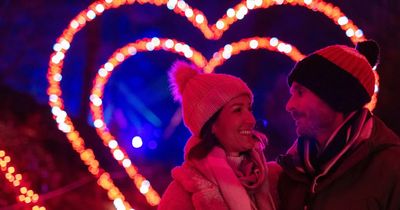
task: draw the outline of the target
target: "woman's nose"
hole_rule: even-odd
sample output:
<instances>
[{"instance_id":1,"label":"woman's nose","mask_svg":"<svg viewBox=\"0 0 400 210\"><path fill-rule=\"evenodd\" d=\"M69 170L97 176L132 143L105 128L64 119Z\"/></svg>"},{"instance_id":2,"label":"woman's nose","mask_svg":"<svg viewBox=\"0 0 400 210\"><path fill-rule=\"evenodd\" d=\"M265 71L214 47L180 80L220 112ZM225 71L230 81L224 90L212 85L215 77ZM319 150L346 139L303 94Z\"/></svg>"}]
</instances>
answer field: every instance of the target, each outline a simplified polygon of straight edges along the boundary
<instances>
[{"instance_id":1,"label":"woman's nose","mask_svg":"<svg viewBox=\"0 0 400 210\"><path fill-rule=\"evenodd\" d=\"M256 123L256 122L255 118L252 112L248 112L247 119L246 119L248 123L251 123L254 127Z\"/></svg>"}]
</instances>

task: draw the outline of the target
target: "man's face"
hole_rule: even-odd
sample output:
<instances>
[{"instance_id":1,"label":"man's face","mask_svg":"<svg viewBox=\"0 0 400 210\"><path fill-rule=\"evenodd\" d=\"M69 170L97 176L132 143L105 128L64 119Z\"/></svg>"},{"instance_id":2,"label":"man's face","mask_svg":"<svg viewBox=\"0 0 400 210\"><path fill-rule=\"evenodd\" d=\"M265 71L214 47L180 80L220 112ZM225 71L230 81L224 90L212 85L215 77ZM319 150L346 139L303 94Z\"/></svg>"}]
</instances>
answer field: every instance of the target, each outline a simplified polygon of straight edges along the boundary
<instances>
[{"instance_id":1,"label":"man's face","mask_svg":"<svg viewBox=\"0 0 400 210\"><path fill-rule=\"evenodd\" d=\"M296 127L296 132L298 136L304 136L313 138L317 139L321 141L321 136L325 137L330 135L338 125L338 119L343 116L342 113L337 112L332 109L328 104L323 101L315 94L307 88L296 82L293 82L290 91L291 96L286 105L286 110L291 113L292 117L295 121Z\"/></svg>"}]
</instances>

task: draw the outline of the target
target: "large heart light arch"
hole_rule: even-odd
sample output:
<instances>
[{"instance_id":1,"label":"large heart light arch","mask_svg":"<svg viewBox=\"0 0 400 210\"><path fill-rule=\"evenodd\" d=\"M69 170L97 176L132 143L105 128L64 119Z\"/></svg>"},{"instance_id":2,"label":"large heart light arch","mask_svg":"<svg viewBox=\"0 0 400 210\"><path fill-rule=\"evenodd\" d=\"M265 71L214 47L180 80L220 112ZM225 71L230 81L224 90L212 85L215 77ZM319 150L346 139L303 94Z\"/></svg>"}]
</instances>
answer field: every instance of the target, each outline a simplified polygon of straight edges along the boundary
<instances>
[{"instance_id":1,"label":"large heart light arch","mask_svg":"<svg viewBox=\"0 0 400 210\"><path fill-rule=\"evenodd\" d=\"M93 2L88 8L80 12L70 23L59 38L54 46L54 51L50 57L48 72L48 76L49 86L47 92L49 96L49 105L51 106L53 115L58 124L59 129L65 133L75 151L79 153L82 160L88 167L89 172L93 174L98 180L98 184L108 192L108 196L114 203L117 207L131 208L130 204L126 202L124 196L114 184L110 176L99 164L92 150L86 147L84 140L74 126L70 118L64 109L64 105L62 97L62 91L60 85L62 78L62 69L65 56L76 33L80 31L86 24L94 19L108 9L117 8L122 5L135 3L144 4L146 3L158 6L166 6L174 12L185 17L196 27L201 31L207 39L219 39L228 28L235 22L244 18L247 13L251 10L268 8L275 5L285 5L302 6L314 11L320 12L324 14L343 29L354 44L365 39L363 33L357 26L342 13L338 7L320 0L306 0L302 1L298 0L252 0L242 1L234 7L227 10L226 14L213 25L209 27L206 16L200 11L192 8L185 2L173 0L141 0L137 1L131 0L106 0ZM222 64L224 60L229 58L229 50L232 46L222 49L208 62L199 54L197 59L192 59L195 64L199 66L204 67L207 72L212 72L215 67ZM159 196L139 173L131 170L136 169L133 165L129 173L135 174L138 179L133 178L137 187L142 188L145 184L146 191L144 194L150 205L157 205L159 201ZM91 100L99 102L98 98L102 95L101 91L94 89ZM113 69L112 62L107 62L104 66L103 70L99 69L99 74L104 73L110 68ZM124 166L125 155L121 150L117 150L122 152L121 164L126 168L125 165L131 165L131 161L126 161ZM376 98L376 93L370 105L371 110L375 106ZM289 45L281 45L283 51L287 50ZM110 140L107 144L112 150L114 142L110 146ZM378 87L378 78L376 72L376 87ZM230 55L240 51L231 50ZM253 46L262 43L253 41ZM193 56L197 52L192 50ZM117 54L114 58L118 61ZM113 139L108 135L109 140Z\"/></svg>"}]
</instances>

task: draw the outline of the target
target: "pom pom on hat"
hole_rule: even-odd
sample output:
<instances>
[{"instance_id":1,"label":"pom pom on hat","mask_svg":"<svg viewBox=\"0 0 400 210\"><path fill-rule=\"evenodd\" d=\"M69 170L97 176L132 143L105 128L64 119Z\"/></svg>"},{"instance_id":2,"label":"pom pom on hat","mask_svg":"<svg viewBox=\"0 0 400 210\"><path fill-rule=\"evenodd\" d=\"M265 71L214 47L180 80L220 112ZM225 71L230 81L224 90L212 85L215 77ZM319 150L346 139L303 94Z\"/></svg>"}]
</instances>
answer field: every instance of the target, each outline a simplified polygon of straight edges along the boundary
<instances>
[{"instance_id":1,"label":"pom pom on hat","mask_svg":"<svg viewBox=\"0 0 400 210\"><path fill-rule=\"evenodd\" d=\"M227 103L234 98L244 94L248 95L251 101L253 100L253 94L246 84L240 79L231 75L214 73L208 74L200 72L198 68L183 61L177 61L172 66L169 75L170 86L175 99L181 102L182 106L183 121L193 135L199 136L201 129L206 122L219 110Z\"/></svg>"},{"instance_id":2,"label":"pom pom on hat","mask_svg":"<svg viewBox=\"0 0 400 210\"><path fill-rule=\"evenodd\" d=\"M375 41L366 41L358 44L356 49L341 45L332 45L318 50L297 63L289 75L288 78L289 87L295 81L311 90L336 111L347 113L361 108L370 101L374 92L375 78L372 67L378 61L379 48Z\"/></svg>"},{"instance_id":3,"label":"pom pom on hat","mask_svg":"<svg viewBox=\"0 0 400 210\"><path fill-rule=\"evenodd\" d=\"M189 80L191 79L200 73L195 67L183 61L176 61L171 68L170 72L169 73L169 79L171 86L171 90L175 101L177 101L181 102L183 93Z\"/></svg>"},{"instance_id":4,"label":"pom pom on hat","mask_svg":"<svg viewBox=\"0 0 400 210\"><path fill-rule=\"evenodd\" d=\"M371 66L373 67L378 64L378 57L380 53L378 44L373 40L367 40L369 41L360 42L357 44L356 49L357 51L365 56Z\"/></svg>"}]
</instances>

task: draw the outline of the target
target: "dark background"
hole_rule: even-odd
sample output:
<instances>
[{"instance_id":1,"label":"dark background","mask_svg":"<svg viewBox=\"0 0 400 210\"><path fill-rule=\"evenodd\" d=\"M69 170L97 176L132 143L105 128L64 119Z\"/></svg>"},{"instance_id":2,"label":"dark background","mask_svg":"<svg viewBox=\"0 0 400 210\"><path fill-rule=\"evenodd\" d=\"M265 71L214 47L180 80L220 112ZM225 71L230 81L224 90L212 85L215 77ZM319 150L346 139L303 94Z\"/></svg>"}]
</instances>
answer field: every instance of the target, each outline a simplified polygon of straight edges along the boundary
<instances>
[{"instance_id":1,"label":"dark background","mask_svg":"<svg viewBox=\"0 0 400 210\"><path fill-rule=\"evenodd\" d=\"M73 150L62 132L58 131L50 113L46 91L48 84L46 78L49 58L56 40L72 19L92 2L87 0L53 1L35 0L25 1L0 0L0 150L4 149L12 158L14 164L32 189L40 195L47 209L113 209L112 204ZM250 11L243 20L237 22L218 40L208 40L184 18L163 7L135 3L105 12L87 25L76 35L66 56L61 84L66 110L89 147L93 149L102 166L110 172L115 181L136 209L151 209L104 146L91 125L88 107L88 99L92 81L98 69L116 49L136 40L147 37L173 38L185 42L202 53L208 59L226 44L253 36L276 37L297 47L304 55L331 44L354 45L339 27L323 15L299 6L274 6L268 9ZM161 195L171 179L169 173L173 166L181 164L183 158L182 150L189 133L182 123L167 132L171 118L178 109L178 104L174 102L168 90L167 71L174 60L185 58L163 51L138 53L115 69L106 87L103 103L107 125L142 173L147 177ZM285 152L295 138L293 122L284 108L289 95L285 77L295 63L291 59L279 53L262 50L244 52L231 58L223 65L216 68L216 72L229 73L240 77L248 83L255 95L254 111L256 118L265 120L269 123L265 130L270 140L266 153L269 160L273 160L278 154ZM327 1L337 6L363 31L366 37L377 41L381 48L381 63L377 70L380 76L380 88L377 107L373 112L398 134L400 133L399 86L400 26L400 2L393 0L381 0L373 1L353 0L349 1ZM188 4L204 12L211 24L224 15L227 9L234 6L240 1L188 0ZM1 175L0 209L25 209L15 201L15 193L6 179ZM143 138L143 147L136 149L131 146L131 138L137 135ZM159 123L148 121L139 105L150 111L157 117Z\"/></svg>"}]
</instances>

